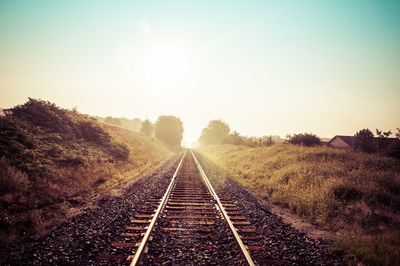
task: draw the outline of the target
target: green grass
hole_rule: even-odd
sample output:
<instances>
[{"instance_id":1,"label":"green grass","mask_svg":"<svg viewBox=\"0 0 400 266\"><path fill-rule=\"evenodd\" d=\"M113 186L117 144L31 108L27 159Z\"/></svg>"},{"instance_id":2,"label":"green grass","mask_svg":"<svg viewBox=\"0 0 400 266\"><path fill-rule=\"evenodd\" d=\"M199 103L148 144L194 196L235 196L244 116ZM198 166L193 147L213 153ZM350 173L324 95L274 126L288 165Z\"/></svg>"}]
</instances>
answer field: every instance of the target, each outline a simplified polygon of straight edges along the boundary
<instances>
[{"instance_id":1,"label":"green grass","mask_svg":"<svg viewBox=\"0 0 400 266\"><path fill-rule=\"evenodd\" d=\"M270 147L252 148L240 146L226 145L200 147L198 150L226 171L239 183L251 191L271 202L286 207L301 216L328 229L350 236L360 234L367 236L373 239L394 234L394 238L398 237L399 224L400 198L400 164L398 160L386 157L323 147L303 147L285 144L277 144ZM359 249L368 249L367 242L355 242ZM386 260L380 253L375 255L385 261ZM365 256L359 255L367 262L371 261ZM343 244L343 248L349 249L348 245ZM388 238L382 238L384 243Z\"/></svg>"}]
</instances>

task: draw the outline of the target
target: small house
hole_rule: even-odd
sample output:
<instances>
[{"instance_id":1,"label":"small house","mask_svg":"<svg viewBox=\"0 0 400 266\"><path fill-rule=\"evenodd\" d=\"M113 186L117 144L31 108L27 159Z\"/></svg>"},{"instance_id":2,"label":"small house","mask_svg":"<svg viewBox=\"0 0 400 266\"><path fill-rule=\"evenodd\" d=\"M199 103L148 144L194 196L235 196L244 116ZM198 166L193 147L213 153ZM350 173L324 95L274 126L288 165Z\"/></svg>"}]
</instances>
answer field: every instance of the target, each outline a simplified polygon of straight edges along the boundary
<instances>
[{"instance_id":1,"label":"small house","mask_svg":"<svg viewBox=\"0 0 400 266\"><path fill-rule=\"evenodd\" d=\"M353 136L349 136L337 135L331 139L328 143L329 148L330 147L341 148L353 148L354 141L355 137Z\"/></svg>"},{"instance_id":2,"label":"small house","mask_svg":"<svg viewBox=\"0 0 400 266\"><path fill-rule=\"evenodd\" d=\"M356 137L352 136L337 135L331 139L328 143L327 145L328 147L341 148L346 148L353 149ZM396 138L386 138L387 145L391 145L398 141ZM379 145L379 139L378 137L374 137L374 144L377 148Z\"/></svg>"}]
</instances>

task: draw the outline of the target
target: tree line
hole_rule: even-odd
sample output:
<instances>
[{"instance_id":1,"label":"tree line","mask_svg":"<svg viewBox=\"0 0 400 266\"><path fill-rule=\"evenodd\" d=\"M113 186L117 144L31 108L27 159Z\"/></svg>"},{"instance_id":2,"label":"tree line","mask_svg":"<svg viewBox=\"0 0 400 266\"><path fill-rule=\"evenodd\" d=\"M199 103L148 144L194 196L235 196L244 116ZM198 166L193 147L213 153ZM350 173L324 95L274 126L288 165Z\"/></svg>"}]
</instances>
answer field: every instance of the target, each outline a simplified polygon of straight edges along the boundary
<instances>
[{"instance_id":1,"label":"tree line","mask_svg":"<svg viewBox=\"0 0 400 266\"><path fill-rule=\"evenodd\" d=\"M370 129L366 128L367 129L358 130L354 136L355 137L353 145L353 149L369 153L378 153L384 155L386 155L400 159L400 128L397 128L393 134L391 130L385 131L376 129L376 136ZM391 138L392 134L395 136Z\"/></svg>"},{"instance_id":2,"label":"tree line","mask_svg":"<svg viewBox=\"0 0 400 266\"><path fill-rule=\"evenodd\" d=\"M236 131L231 132L230 126L225 122L221 120L211 120L208 124L202 131L198 141L201 144L205 145L226 144L240 145L252 147L270 146L277 142L282 142L283 140L278 136L271 136L255 137L243 136Z\"/></svg>"},{"instance_id":3,"label":"tree line","mask_svg":"<svg viewBox=\"0 0 400 266\"><path fill-rule=\"evenodd\" d=\"M310 133L302 133L289 135L288 134L284 140L277 136L250 137L241 135L235 131L231 132L230 126L225 122L221 120L211 120L208 124L202 131L198 141L201 145L213 145L226 144L241 145L251 147L261 147L270 146L278 142L283 142L287 144L298 145L308 147L324 145L321 138L314 134ZM400 128L397 128L397 132L393 134L390 130L386 131L376 129L376 136L368 129L363 129L354 133L354 138L353 149L364 152L373 153L379 153L385 155L391 156L396 158L400 158ZM391 134L395 136L394 138L390 138Z\"/></svg>"}]
</instances>

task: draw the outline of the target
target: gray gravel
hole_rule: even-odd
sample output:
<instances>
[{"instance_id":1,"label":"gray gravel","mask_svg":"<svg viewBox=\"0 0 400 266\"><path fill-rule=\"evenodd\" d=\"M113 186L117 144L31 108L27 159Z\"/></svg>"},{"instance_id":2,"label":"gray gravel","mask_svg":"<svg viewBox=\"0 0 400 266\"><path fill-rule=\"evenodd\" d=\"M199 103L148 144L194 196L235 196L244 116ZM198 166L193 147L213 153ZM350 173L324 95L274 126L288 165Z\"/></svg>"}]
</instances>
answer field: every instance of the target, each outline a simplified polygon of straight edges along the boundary
<instances>
[{"instance_id":1,"label":"gray gravel","mask_svg":"<svg viewBox=\"0 0 400 266\"><path fill-rule=\"evenodd\" d=\"M153 235L153 240L149 245L149 252L143 257L143 265L247 265L240 251L232 233L217 209L207 210L213 213L206 216L213 217L214 224L205 226L203 225L190 225L194 220L181 219L177 224L167 217L178 215L188 216L192 215L197 216L200 214L192 214L193 210L189 209L183 214L175 214L164 209L158 222ZM187 153L177 177L177 185L182 184L186 187L202 189L205 194L208 190L204 184L190 153ZM180 233L180 237L173 234L167 234L163 233L162 228L182 228L203 229L208 231L208 233L189 233L190 237L183 237L185 232ZM209 202L216 204L211 195L207 196ZM201 236L205 238L196 238L196 236ZM176 199L171 200L176 202Z\"/></svg>"},{"instance_id":2,"label":"gray gravel","mask_svg":"<svg viewBox=\"0 0 400 266\"><path fill-rule=\"evenodd\" d=\"M93 209L88 209L76 216L65 221L43 236L29 238L19 243L15 243L4 248L0 249L0 265L93 265L99 263L98 256L110 249L112 243L115 239L128 225L131 217L140 206L145 203L146 199L150 197L161 197L170 181L179 161L180 155L175 157L145 176L144 176L124 191L121 196L104 198L97 202L97 207Z\"/></svg>"}]
</instances>

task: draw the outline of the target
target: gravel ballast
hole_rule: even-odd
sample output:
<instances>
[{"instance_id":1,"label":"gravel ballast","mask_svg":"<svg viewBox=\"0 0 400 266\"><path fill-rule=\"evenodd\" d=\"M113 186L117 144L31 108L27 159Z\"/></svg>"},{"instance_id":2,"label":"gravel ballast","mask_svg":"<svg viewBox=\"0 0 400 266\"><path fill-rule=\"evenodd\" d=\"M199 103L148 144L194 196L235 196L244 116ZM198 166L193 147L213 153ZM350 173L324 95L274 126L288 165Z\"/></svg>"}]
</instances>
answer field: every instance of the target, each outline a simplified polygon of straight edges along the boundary
<instances>
[{"instance_id":1,"label":"gravel ballast","mask_svg":"<svg viewBox=\"0 0 400 266\"><path fill-rule=\"evenodd\" d=\"M105 251L109 250L111 243L115 240L115 236L118 235L129 225L131 217L137 208L144 204L147 198L154 197L162 197L176 168L181 156L177 155L149 173L143 176L131 185L119 196L103 198L98 201L95 208L88 209L84 210L79 214L65 221L44 235L39 237L32 237L18 243L11 244L1 249L0 250L0 265L90 265L99 264L99 256ZM107 262L109 265L114 263Z\"/></svg>"}]
</instances>

